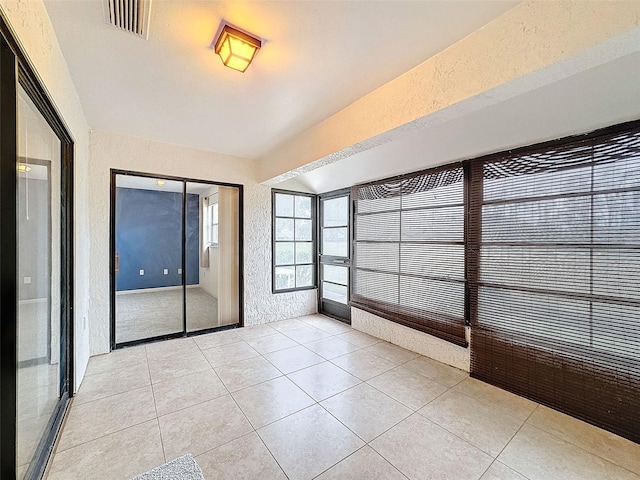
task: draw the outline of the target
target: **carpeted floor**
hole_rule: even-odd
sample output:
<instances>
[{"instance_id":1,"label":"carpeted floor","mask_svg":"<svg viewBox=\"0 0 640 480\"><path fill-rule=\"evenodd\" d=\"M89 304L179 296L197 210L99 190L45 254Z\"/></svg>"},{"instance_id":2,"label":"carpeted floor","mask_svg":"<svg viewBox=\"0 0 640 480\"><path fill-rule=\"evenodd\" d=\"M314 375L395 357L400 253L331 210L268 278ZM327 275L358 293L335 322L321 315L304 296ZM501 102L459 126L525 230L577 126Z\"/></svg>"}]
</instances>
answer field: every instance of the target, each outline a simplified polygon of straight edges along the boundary
<instances>
[{"instance_id":1,"label":"carpeted floor","mask_svg":"<svg viewBox=\"0 0 640 480\"><path fill-rule=\"evenodd\" d=\"M116 296L116 342L119 343L165 335L182 331L182 313L183 297L181 288L167 290L161 289L133 293L118 292ZM187 331L195 331L218 326L218 303L216 299L200 287L186 289L187 318Z\"/></svg>"}]
</instances>

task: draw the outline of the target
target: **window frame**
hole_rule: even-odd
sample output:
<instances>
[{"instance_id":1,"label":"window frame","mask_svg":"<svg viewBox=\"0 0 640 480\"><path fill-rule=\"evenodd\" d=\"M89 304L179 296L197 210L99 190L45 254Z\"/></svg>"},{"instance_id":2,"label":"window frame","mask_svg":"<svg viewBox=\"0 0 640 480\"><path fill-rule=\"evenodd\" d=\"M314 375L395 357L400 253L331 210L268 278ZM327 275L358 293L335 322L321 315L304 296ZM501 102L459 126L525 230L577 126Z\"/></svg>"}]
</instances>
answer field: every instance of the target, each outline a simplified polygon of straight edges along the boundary
<instances>
[{"instance_id":1,"label":"window frame","mask_svg":"<svg viewBox=\"0 0 640 480\"><path fill-rule=\"evenodd\" d=\"M318 287L318 254L317 231L318 226L317 211L317 195L309 193L278 189L271 189L271 212L272 228L271 249L272 257L271 261L272 283L272 293L275 294L317 289ZM276 268L284 266L282 265L276 265L276 243L284 241L276 241L276 218L289 218L294 219L294 224L296 218L312 221L311 241L296 241L294 235L294 240L286 241L289 243L312 243L312 262L296 264L294 255L294 262L291 266L295 267L298 265L311 265L313 269L312 280L312 285L282 289L276 289ZM276 194L289 195L293 197L295 206L295 196L308 197L311 201L311 214L310 218L296 217L294 212L294 217L276 216Z\"/></svg>"}]
</instances>

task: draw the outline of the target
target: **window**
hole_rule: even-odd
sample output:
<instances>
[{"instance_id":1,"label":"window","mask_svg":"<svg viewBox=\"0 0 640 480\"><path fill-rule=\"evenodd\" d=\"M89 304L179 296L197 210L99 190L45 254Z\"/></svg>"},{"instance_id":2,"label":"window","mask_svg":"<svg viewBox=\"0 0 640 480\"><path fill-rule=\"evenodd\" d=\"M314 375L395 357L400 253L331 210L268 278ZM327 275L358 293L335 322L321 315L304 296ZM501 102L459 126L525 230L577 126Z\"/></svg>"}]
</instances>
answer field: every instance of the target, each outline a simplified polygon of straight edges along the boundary
<instances>
[{"instance_id":1,"label":"window","mask_svg":"<svg viewBox=\"0 0 640 480\"><path fill-rule=\"evenodd\" d=\"M219 235L218 194L216 193L207 198L208 203L206 209L204 226L205 232L204 234L205 246L210 247L212 246L217 247L219 242Z\"/></svg>"},{"instance_id":2,"label":"window","mask_svg":"<svg viewBox=\"0 0 640 480\"><path fill-rule=\"evenodd\" d=\"M316 262L315 233L315 196L306 194L278 191L274 190L272 198L273 202L273 292L281 292L302 289L315 288L315 266Z\"/></svg>"},{"instance_id":3,"label":"window","mask_svg":"<svg viewBox=\"0 0 640 480\"><path fill-rule=\"evenodd\" d=\"M387 319L466 347L465 324L465 269L464 172L461 163L450 167L435 169L354 187L351 195L355 202L354 251L354 267L352 305Z\"/></svg>"},{"instance_id":4,"label":"window","mask_svg":"<svg viewBox=\"0 0 640 480\"><path fill-rule=\"evenodd\" d=\"M637 442L640 438L638 423L640 411L640 290L638 283L640 266L640 126L635 129L604 135L575 139L551 146L536 146L521 152L508 152L472 163L470 230L475 239L470 245L470 263L479 266L470 283L473 336L471 366L473 376L588 421Z\"/></svg>"}]
</instances>

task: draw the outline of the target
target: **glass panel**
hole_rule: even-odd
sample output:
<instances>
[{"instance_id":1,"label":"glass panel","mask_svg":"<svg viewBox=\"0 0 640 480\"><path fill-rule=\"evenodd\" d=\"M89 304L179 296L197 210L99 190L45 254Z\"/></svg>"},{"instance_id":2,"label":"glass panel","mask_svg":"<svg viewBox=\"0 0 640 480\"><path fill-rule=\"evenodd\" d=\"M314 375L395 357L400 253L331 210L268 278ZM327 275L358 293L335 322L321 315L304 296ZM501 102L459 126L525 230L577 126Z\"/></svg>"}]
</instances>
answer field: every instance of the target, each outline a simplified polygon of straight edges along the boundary
<instances>
[{"instance_id":1,"label":"glass panel","mask_svg":"<svg viewBox=\"0 0 640 480\"><path fill-rule=\"evenodd\" d=\"M182 245L182 224L183 182L125 175L118 175L116 179L115 243L117 263L116 280L116 342L120 343L166 335L183 331ZM189 209L197 207L189 202Z\"/></svg>"},{"instance_id":2,"label":"glass panel","mask_svg":"<svg viewBox=\"0 0 640 480\"><path fill-rule=\"evenodd\" d=\"M335 285L335 284L323 282L323 298L335 301L346 305L348 302L348 292L346 286Z\"/></svg>"},{"instance_id":3,"label":"glass panel","mask_svg":"<svg viewBox=\"0 0 640 480\"><path fill-rule=\"evenodd\" d=\"M294 240L294 219L276 218L275 223L275 239L278 241L290 241Z\"/></svg>"},{"instance_id":4,"label":"glass panel","mask_svg":"<svg viewBox=\"0 0 640 480\"><path fill-rule=\"evenodd\" d=\"M276 265L290 265L295 263L294 259L295 257L295 243L291 242L276 242L275 249Z\"/></svg>"},{"instance_id":5,"label":"glass panel","mask_svg":"<svg viewBox=\"0 0 640 480\"><path fill-rule=\"evenodd\" d=\"M295 219L295 241L312 241L312 220L303 220Z\"/></svg>"},{"instance_id":6,"label":"glass panel","mask_svg":"<svg viewBox=\"0 0 640 480\"><path fill-rule=\"evenodd\" d=\"M332 199L323 201L323 227L342 226L348 226L349 218L349 196Z\"/></svg>"},{"instance_id":7,"label":"glass panel","mask_svg":"<svg viewBox=\"0 0 640 480\"><path fill-rule=\"evenodd\" d=\"M34 458L39 442L45 432L60 398L61 372L61 281L61 160L60 155L61 143L23 89L18 89L18 150L17 201L18 259L17 380L17 450L16 455L17 477L22 478Z\"/></svg>"},{"instance_id":8,"label":"glass panel","mask_svg":"<svg viewBox=\"0 0 640 480\"><path fill-rule=\"evenodd\" d=\"M313 286L314 283L313 278L313 265L303 265L301 266L296 266L296 287Z\"/></svg>"},{"instance_id":9,"label":"glass panel","mask_svg":"<svg viewBox=\"0 0 640 480\"><path fill-rule=\"evenodd\" d=\"M275 267L275 285L277 290L288 289L295 288L296 272L295 267L291 266L285 267Z\"/></svg>"},{"instance_id":10,"label":"glass panel","mask_svg":"<svg viewBox=\"0 0 640 480\"><path fill-rule=\"evenodd\" d=\"M313 244L310 242L296 242L296 264L313 263Z\"/></svg>"},{"instance_id":11,"label":"glass panel","mask_svg":"<svg viewBox=\"0 0 640 480\"><path fill-rule=\"evenodd\" d=\"M187 182L187 202L186 217L187 237L186 260L186 325L189 332L239 323L239 190L234 187L225 187L201 183ZM200 239L200 232L204 231L207 221L217 222L211 229L218 232L213 246L208 247L205 239ZM203 215L207 205L218 213L211 219Z\"/></svg>"},{"instance_id":12,"label":"glass panel","mask_svg":"<svg viewBox=\"0 0 640 480\"><path fill-rule=\"evenodd\" d=\"M293 217L294 215L294 196L286 194L278 194L278 192L275 196L276 210L276 216Z\"/></svg>"},{"instance_id":13,"label":"glass panel","mask_svg":"<svg viewBox=\"0 0 640 480\"><path fill-rule=\"evenodd\" d=\"M324 265L323 270L323 280L343 285L348 286L349 271L348 267L337 266L331 265Z\"/></svg>"},{"instance_id":14,"label":"glass panel","mask_svg":"<svg viewBox=\"0 0 640 480\"><path fill-rule=\"evenodd\" d=\"M348 257L348 228L325 228L322 232L322 254L325 255L345 257Z\"/></svg>"},{"instance_id":15,"label":"glass panel","mask_svg":"<svg viewBox=\"0 0 640 480\"><path fill-rule=\"evenodd\" d=\"M311 197L303 196L295 196L295 216L298 218L311 218Z\"/></svg>"}]
</instances>

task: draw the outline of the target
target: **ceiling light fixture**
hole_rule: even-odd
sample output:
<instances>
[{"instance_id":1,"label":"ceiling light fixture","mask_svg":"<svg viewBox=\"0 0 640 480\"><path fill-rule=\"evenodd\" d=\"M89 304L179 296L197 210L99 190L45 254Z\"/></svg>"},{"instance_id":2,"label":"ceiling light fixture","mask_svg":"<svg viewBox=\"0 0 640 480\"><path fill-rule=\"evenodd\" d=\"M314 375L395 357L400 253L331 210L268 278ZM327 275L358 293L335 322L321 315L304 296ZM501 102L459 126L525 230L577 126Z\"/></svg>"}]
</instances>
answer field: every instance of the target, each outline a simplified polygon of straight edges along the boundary
<instances>
[{"instance_id":1,"label":"ceiling light fixture","mask_svg":"<svg viewBox=\"0 0 640 480\"><path fill-rule=\"evenodd\" d=\"M215 42L215 53L220 56L224 65L241 72L245 71L262 45L262 41L255 37L230 26L225 23Z\"/></svg>"},{"instance_id":2,"label":"ceiling light fixture","mask_svg":"<svg viewBox=\"0 0 640 480\"><path fill-rule=\"evenodd\" d=\"M159 186L164 186L166 182L163 180L156 180L156 184Z\"/></svg>"},{"instance_id":3,"label":"ceiling light fixture","mask_svg":"<svg viewBox=\"0 0 640 480\"><path fill-rule=\"evenodd\" d=\"M27 165L22 163L19 163L17 167L18 172L29 172L31 169L32 168Z\"/></svg>"}]
</instances>

